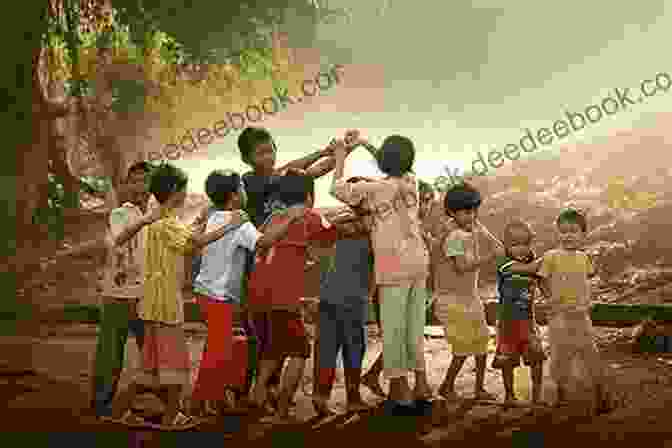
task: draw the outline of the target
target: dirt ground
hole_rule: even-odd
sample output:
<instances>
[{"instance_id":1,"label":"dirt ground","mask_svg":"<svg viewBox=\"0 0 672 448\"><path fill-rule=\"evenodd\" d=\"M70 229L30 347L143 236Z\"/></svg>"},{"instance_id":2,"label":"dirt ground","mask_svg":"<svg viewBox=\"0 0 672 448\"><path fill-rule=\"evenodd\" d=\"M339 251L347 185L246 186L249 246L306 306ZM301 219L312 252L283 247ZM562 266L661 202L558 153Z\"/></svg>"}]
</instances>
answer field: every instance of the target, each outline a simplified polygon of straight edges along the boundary
<instances>
[{"instance_id":1,"label":"dirt ground","mask_svg":"<svg viewBox=\"0 0 672 448\"><path fill-rule=\"evenodd\" d=\"M445 406L437 402L432 417L415 419L402 425L408 418L369 417L340 429L332 427L312 432L310 427L273 428L242 418L230 417L221 422L200 426L198 433L208 435L208 446L229 438L262 444L290 441L326 441L336 431L340 440L370 440L380 443L383 439L411 444L436 445L458 440L513 443L517 446L549 446L577 441L607 443L611 446L645 440L656 442L655 446L672 446L672 428L669 424L669 411L672 407L672 355L635 355L626 341L612 342L602 352L608 366L612 387L622 405L608 415L588 419L557 411L514 409L509 410L496 406L477 406L467 400L460 406ZM95 327L82 325L66 327L42 327L20 335L2 338L4 365L0 364L0 406L2 417L1 431L55 433L70 437L64 433L119 433L119 442L139 446L153 446L168 437L189 441L196 433L182 434L125 431L119 427L97 423L87 410L89 361L95 344ZM430 383L435 386L440 383L450 360L450 348L440 339L428 339L426 347ZM296 415L306 421L313 416L310 400L310 376L308 373L297 397ZM458 382L458 389L467 399L473 390L473 363L467 363ZM204 339L202 330L191 332L190 341L194 363L197 368ZM502 396L501 379L497 371L489 369L486 376L486 388ZM370 364L380 350L380 342L373 327L365 365ZM344 403L343 383L340 379L334 394L334 407L342 407ZM545 399L553 400L553 386L546 371ZM374 404L381 403L364 389L364 398ZM604 330L599 330L604 340L609 336ZM145 406L153 406L150 399Z\"/></svg>"}]
</instances>

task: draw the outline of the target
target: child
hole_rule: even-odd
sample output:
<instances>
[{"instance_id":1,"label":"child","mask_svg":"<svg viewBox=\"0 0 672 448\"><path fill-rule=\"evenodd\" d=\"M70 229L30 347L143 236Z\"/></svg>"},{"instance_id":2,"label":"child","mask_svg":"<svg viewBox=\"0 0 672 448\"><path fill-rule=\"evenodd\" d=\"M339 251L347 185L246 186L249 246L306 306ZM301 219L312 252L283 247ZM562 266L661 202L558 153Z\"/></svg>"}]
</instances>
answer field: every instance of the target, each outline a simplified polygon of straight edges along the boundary
<instances>
[{"instance_id":1,"label":"child","mask_svg":"<svg viewBox=\"0 0 672 448\"><path fill-rule=\"evenodd\" d=\"M179 410L182 388L189 384L189 355L183 330L184 315L182 294L184 278L185 256L223 236L227 229L223 226L204 234L196 236L190 228L179 221L177 217L178 210L184 205L188 177L182 171L170 164L164 164L153 170L150 181L150 190L160 205L160 219L148 226L145 251L145 275L144 292L138 308L138 317L144 321L145 335L142 354L141 368L134 381L125 392L121 393L113 407L113 419L122 423L143 423L141 419L134 418L129 408L136 395L145 389L158 390L166 408L163 420L163 426L175 429L185 429L193 426L195 422ZM243 221L244 215L238 212L232 219L233 223Z\"/></svg>"},{"instance_id":2,"label":"child","mask_svg":"<svg viewBox=\"0 0 672 448\"><path fill-rule=\"evenodd\" d=\"M331 146L302 158L293 161L281 167L276 167L277 147L269 131L263 128L255 127L248 127L241 132L238 143L242 161L250 166L253 170L243 175L243 182L248 198L246 210L255 226L260 227L268 218L275 208L282 208L283 204L278 200L278 179L289 171L303 171L312 178L319 178L333 169L334 163ZM258 353L262 352L267 342L267 335L270 331L269 322L265 320L263 313L258 315L253 314L248 330L254 333L257 340ZM269 379L269 386L272 390L278 388L281 370L277 370ZM247 264L247 272L251 271L254 259L250 257ZM274 394L270 394L271 401L275 401Z\"/></svg>"},{"instance_id":3,"label":"child","mask_svg":"<svg viewBox=\"0 0 672 448\"><path fill-rule=\"evenodd\" d=\"M429 217L429 213L434 201L434 190L430 184L420 180L419 185L420 204L419 217L422 223L423 238L429 251L432 245L432 237L429 231L427 230L429 226L427 222ZM361 380L364 385L376 395L380 397L386 397L379 381L383 368L383 355L381 352L378 357L366 373ZM382 326L380 320L380 309L379 298L374 284L373 286L374 292L372 296L376 310L376 321L380 332L382 332ZM433 271L430 264L430 271L427 280L427 286L428 296L431 297L433 288ZM433 315L433 303L427 303L429 315Z\"/></svg>"},{"instance_id":4,"label":"child","mask_svg":"<svg viewBox=\"0 0 672 448\"><path fill-rule=\"evenodd\" d=\"M301 314L301 298L305 296L305 267L308 243L312 241L333 244L337 237L337 227L327 222L313 209L314 180L310 176L288 174L280 179L280 198L290 209L295 208L305 209L303 221L291 225L286 237L274 245L269 251L258 256L250 280L249 307L258 313L264 313L262 318L270 322L270 333L260 356L259 373L251 395L253 404L262 408L267 399L268 378L281 367L284 359L290 358L284 374L283 387L279 395L276 417L279 423L290 422L289 409L303 373L306 360L310 355L310 347ZM287 211L278 211L270 217L266 225L285 221Z\"/></svg>"},{"instance_id":5,"label":"child","mask_svg":"<svg viewBox=\"0 0 672 448\"><path fill-rule=\"evenodd\" d=\"M369 408L361 399L360 388L361 367L366 348L366 325L368 309L368 301L373 262L369 238L370 226L366 219L366 211L359 205L353 208L353 221L343 225L344 229L339 234L332 265L327 271L321 284L319 308L319 358L320 370L317 391L313 398L313 404L317 413L324 415L331 413L327 405L335 378L337 357L340 349L343 355L348 411L355 412ZM360 178L350 178L348 182L358 182Z\"/></svg>"},{"instance_id":6,"label":"child","mask_svg":"<svg viewBox=\"0 0 672 448\"><path fill-rule=\"evenodd\" d=\"M336 166L331 192L333 196L349 205L357 205L363 201L372 211L373 225L371 238L374 256L376 286L379 290L383 331L383 350L386 375L390 378L390 399L395 413L402 415L413 411L416 407L413 399L422 400L430 396L432 392L427 383L423 349L424 341L425 305L427 298L426 284L429 258L420 228L418 216L419 206L417 182L411 172L415 155L413 143L407 137L391 136L386 138L378 153L378 166L388 177L372 182L347 183L342 180L347 151L343 141L338 141L335 148ZM416 383L414 394L409 388L407 374L411 371L415 371Z\"/></svg>"},{"instance_id":7,"label":"child","mask_svg":"<svg viewBox=\"0 0 672 448\"><path fill-rule=\"evenodd\" d=\"M494 401L495 397L484 389L486 362L489 339L489 332L486 322L484 308L478 294L478 276L480 267L488 261L480 259L479 246L479 234L480 226L477 227L477 215L481 202L481 194L466 182L457 185L448 190L444 198L444 210L454 221L452 227L441 226L444 230L437 237L435 248L439 254L435 258L435 289L436 299L434 303L437 316L444 328L446 339L452 347L453 357L444 381L437 392L446 400L455 400L460 398L454 389L456 379L467 357L475 356L476 366L475 399Z\"/></svg>"},{"instance_id":8,"label":"child","mask_svg":"<svg viewBox=\"0 0 672 448\"><path fill-rule=\"evenodd\" d=\"M560 247L545 253L542 258L528 265L517 263L511 268L516 272L535 272L543 278L542 285L550 296L550 308L548 330L550 349L551 375L557 385L557 406L568 405L568 388L572 375L572 366L575 360L583 361L594 387L595 409L598 413L609 411L610 402L605 389L605 373L597 348L593 339L593 329L590 314L590 289L589 278L595 274L594 266L589 255L581 249L587 233L587 220L582 212L570 208L561 212L556 221L557 231Z\"/></svg>"},{"instance_id":9,"label":"child","mask_svg":"<svg viewBox=\"0 0 672 448\"><path fill-rule=\"evenodd\" d=\"M194 289L205 312L208 328L208 337L192 398L199 401L208 400L223 402L226 400L226 386L243 389L246 381L245 375L238 375L239 370L233 355L233 322L234 308L241 305L243 280L246 254L259 249L266 248L285 235L290 225L304 215L300 209L294 209L288 213L288 220L274 227L268 226L264 234L259 233L252 223L246 222L230 231L220 239L205 247L200 271L194 282ZM206 180L205 190L215 209L210 215L207 222L206 232L222 224L226 225L231 222L234 211L240 210L245 204L245 195L240 176L236 172L218 170L211 173Z\"/></svg>"},{"instance_id":10,"label":"child","mask_svg":"<svg viewBox=\"0 0 672 448\"><path fill-rule=\"evenodd\" d=\"M543 362L546 358L536 332L533 309L537 279L536 275L511 272L511 267L515 262L530 263L536 258L531 247L535 235L528 224L521 220L513 220L506 225L504 232L505 255L497 259L497 282L500 311L498 317L498 341L497 354L492 364L493 368L502 369L502 373L505 391L505 402L512 405L517 399L514 392L514 368L520 366L520 360L522 356L526 365L532 368L532 403L539 403L541 399L543 368Z\"/></svg>"}]
</instances>

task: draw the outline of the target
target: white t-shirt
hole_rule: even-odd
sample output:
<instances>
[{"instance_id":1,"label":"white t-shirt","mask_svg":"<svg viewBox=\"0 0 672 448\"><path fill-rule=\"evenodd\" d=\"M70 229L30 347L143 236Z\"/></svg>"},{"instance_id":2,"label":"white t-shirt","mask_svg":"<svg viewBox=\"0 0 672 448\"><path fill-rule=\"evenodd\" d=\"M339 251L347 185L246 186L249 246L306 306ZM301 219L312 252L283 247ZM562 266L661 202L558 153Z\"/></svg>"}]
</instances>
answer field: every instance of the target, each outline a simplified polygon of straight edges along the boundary
<instances>
[{"instance_id":1,"label":"white t-shirt","mask_svg":"<svg viewBox=\"0 0 672 448\"><path fill-rule=\"evenodd\" d=\"M207 245L203 250L201 269L194 282L194 291L216 300L239 304L241 300L243 280L247 253L254 251L258 240L262 235L251 222L246 222L236 229L226 233L223 237ZM206 227L206 233L231 222L233 213L228 211L216 211L209 218Z\"/></svg>"},{"instance_id":2,"label":"white t-shirt","mask_svg":"<svg viewBox=\"0 0 672 448\"><path fill-rule=\"evenodd\" d=\"M102 298L129 299L139 299L143 294L144 270L144 252L146 236L146 228L143 228L126 243L120 247L115 247L113 240L127 227L133 224L142 218L142 213L138 207L129 203L125 203L120 207L112 210L109 215L107 244L109 249L102 281Z\"/></svg>"}]
</instances>

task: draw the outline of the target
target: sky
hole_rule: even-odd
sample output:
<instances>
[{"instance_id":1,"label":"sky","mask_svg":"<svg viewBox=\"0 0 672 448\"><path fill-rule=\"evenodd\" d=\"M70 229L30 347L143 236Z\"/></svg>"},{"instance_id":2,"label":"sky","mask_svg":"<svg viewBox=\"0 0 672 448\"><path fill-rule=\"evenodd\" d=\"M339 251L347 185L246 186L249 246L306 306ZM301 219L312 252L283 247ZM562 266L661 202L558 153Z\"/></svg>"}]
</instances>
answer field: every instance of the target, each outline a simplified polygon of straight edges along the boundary
<instances>
[{"instance_id":1,"label":"sky","mask_svg":"<svg viewBox=\"0 0 672 448\"><path fill-rule=\"evenodd\" d=\"M661 73L672 73L668 47L672 25L672 2L661 0L630 2L566 0L562 2L543 0L532 2L501 2L493 0L450 1L332 0L329 5L351 7L352 20L320 25L314 48L296 50L297 59L305 62L306 74L317 73L322 64L343 64L343 82L262 122L273 134L279 147L279 164L319 149L349 128L358 128L377 147L387 135L400 134L410 137L417 147L415 173L429 181L445 172L445 167L468 169L478 152L504 148L505 144L518 142L527 128L549 127L567 111L580 111L614 93L615 88L638 90L640 82ZM556 157L561 146L608 136L620 130L634 129L654 119L656 112L672 112L672 89L598 121L534 155ZM248 169L240 160L236 142L237 134L232 133L176 163L191 175L190 191L202 193L205 177L214 168ZM363 150L354 153L347 161L347 172L372 175L369 155ZM316 206L331 206L339 203L328 195L331 173L317 182Z\"/></svg>"}]
</instances>

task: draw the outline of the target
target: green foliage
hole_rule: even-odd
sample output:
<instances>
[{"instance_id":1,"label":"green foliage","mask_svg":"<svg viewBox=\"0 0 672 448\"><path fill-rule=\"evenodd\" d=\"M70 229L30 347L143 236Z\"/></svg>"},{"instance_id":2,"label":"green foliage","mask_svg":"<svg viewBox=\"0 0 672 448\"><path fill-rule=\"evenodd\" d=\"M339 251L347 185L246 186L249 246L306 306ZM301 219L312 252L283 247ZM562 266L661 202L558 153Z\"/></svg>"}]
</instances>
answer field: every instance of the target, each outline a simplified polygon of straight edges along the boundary
<instances>
[{"instance_id":1,"label":"green foliage","mask_svg":"<svg viewBox=\"0 0 672 448\"><path fill-rule=\"evenodd\" d=\"M304 46L313 44L316 23L346 14L341 9L328 9L324 3L311 0L245 0L237 2L196 2L189 0L115 0L114 5L119 12L119 21L129 25L134 41L141 43L145 33L160 30L177 41L185 54L191 61L223 63L240 56L241 52L251 48L269 48L271 33L276 25L291 25L290 38L294 38L292 46Z\"/></svg>"}]
</instances>

